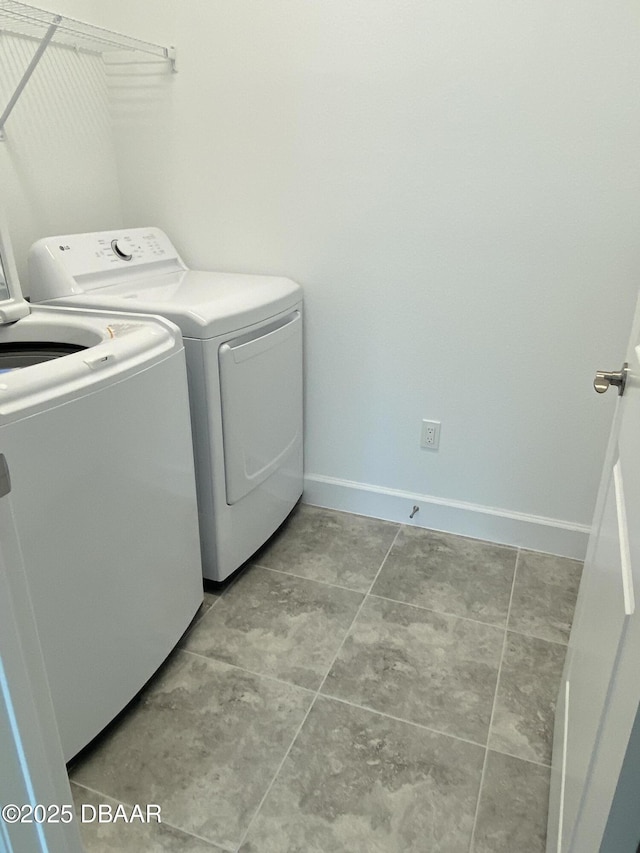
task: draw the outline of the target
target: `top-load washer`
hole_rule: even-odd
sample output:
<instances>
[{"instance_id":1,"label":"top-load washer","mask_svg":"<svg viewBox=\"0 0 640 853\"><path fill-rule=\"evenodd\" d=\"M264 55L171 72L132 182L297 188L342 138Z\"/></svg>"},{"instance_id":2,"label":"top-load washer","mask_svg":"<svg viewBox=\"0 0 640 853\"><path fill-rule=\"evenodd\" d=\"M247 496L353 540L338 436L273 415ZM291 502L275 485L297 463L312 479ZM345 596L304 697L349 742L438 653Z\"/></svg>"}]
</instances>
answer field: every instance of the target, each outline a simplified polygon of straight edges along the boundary
<instances>
[{"instance_id":1,"label":"top-load washer","mask_svg":"<svg viewBox=\"0 0 640 853\"><path fill-rule=\"evenodd\" d=\"M178 327L164 319L67 308L31 307L22 299L7 235L0 228L0 447L9 468L13 509L64 756L68 761L103 729L139 691L173 649L203 600L195 483L184 351Z\"/></svg>"},{"instance_id":2,"label":"top-load washer","mask_svg":"<svg viewBox=\"0 0 640 853\"><path fill-rule=\"evenodd\" d=\"M189 270L166 235L157 228L144 228L46 238L34 244L29 253L30 293L33 301L59 305L161 314L181 327L186 351L198 497L203 569L205 577L220 582L249 558L283 522L303 492L302 400L302 290L289 278ZM167 387L167 406L172 404L172 389Z\"/></svg>"}]
</instances>

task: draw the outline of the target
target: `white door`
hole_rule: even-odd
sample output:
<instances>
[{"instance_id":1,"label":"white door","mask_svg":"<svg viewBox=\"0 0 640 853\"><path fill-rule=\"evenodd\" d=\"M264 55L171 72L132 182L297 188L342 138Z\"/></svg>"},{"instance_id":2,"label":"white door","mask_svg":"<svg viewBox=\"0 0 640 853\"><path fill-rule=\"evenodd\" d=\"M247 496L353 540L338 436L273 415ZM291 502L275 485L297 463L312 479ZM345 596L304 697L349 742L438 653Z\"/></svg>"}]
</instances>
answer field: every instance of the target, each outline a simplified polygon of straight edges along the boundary
<instances>
[{"instance_id":1,"label":"white door","mask_svg":"<svg viewBox=\"0 0 640 853\"><path fill-rule=\"evenodd\" d=\"M72 807L72 801L34 618L10 503L10 484L4 456L0 455L0 804L0 853L41 853L82 853L82 846ZM27 822L16 822L15 806L21 808L20 816ZM44 812L36 804L48 807Z\"/></svg>"},{"instance_id":2,"label":"white door","mask_svg":"<svg viewBox=\"0 0 640 853\"><path fill-rule=\"evenodd\" d=\"M628 367L609 376L616 382L624 380L614 419L557 706L547 846L548 853L598 853L640 698L640 612L640 355L640 300L626 357ZM601 390L608 384L605 375L595 379ZM616 385L610 384L608 395L617 393Z\"/></svg>"}]
</instances>

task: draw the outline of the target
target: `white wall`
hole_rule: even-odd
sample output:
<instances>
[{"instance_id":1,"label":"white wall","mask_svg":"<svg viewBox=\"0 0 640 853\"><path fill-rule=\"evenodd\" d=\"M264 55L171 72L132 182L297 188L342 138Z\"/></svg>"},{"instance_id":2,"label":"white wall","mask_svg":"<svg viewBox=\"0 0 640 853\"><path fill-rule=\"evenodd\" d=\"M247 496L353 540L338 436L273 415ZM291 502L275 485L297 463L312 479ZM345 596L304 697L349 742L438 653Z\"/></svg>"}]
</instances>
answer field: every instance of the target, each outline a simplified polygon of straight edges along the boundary
<instances>
[{"instance_id":1,"label":"white wall","mask_svg":"<svg viewBox=\"0 0 640 853\"><path fill-rule=\"evenodd\" d=\"M639 279L640 179L637 162L640 115L636 104L640 59L634 3L472 0L177 0L98 3L66 0L65 10L117 28L120 20L132 34L177 45L179 74L119 85L112 93L124 224L158 224L167 230L192 266L289 274L305 286L307 313L306 463L309 500L406 521L413 502L422 506L416 523L578 555L592 511L613 407L614 393L598 399L590 386L595 369L620 367ZM443 421L439 453L418 448L421 418Z\"/></svg>"}]
</instances>

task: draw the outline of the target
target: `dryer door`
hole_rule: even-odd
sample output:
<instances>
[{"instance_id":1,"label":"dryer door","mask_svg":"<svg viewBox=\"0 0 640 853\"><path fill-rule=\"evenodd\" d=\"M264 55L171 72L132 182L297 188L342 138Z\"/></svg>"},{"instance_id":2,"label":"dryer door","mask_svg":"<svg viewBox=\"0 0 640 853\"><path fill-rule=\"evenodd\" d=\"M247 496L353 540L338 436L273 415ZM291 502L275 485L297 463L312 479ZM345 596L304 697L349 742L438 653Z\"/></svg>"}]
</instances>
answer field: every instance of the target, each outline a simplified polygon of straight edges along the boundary
<instances>
[{"instance_id":1,"label":"dryer door","mask_svg":"<svg viewBox=\"0 0 640 853\"><path fill-rule=\"evenodd\" d=\"M298 309L289 314L224 344L219 349L219 362L227 503L234 504L263 482L275 471L298 459L302 438L302 316Z\"/></svg>"}]
</instances>

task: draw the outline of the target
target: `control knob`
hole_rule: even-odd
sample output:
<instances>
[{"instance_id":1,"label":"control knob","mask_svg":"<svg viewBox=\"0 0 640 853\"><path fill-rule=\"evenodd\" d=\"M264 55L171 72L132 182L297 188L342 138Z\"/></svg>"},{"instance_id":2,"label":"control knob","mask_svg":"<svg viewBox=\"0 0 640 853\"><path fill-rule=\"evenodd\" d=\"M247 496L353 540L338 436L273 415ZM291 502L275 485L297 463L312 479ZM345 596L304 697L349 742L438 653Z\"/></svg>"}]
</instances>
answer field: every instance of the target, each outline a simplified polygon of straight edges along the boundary
<instances>
[{"instance_id":1,"label":"control knob","mask_svg":"<svg viewBox=\"0 0 640 853\"><path fill-rule=\"evenodd\" d=\"M132 254L128 253L119 247L117 238L111 241L111 247L116 256L123 260L128 261L132 260Z\"/></svg>"}]
</instances>

